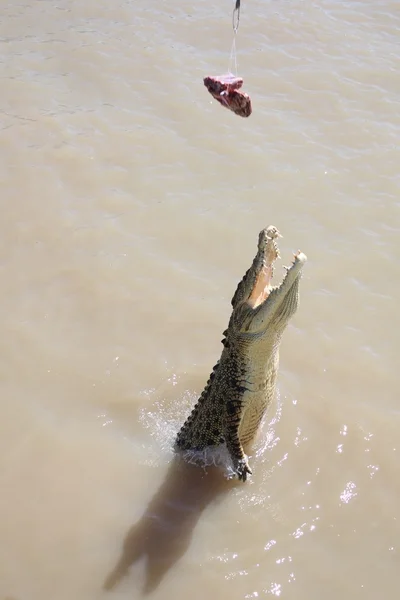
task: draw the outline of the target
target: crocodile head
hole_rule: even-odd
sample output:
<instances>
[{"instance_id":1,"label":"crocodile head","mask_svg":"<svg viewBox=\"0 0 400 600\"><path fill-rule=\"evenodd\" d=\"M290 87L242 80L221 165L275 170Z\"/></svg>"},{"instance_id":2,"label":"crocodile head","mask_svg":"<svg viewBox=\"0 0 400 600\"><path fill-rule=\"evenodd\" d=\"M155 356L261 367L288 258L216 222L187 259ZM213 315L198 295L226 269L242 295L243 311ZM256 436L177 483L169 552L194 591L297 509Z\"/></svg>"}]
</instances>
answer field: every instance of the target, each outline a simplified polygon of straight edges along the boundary
<instances>
[{"instance_id":1,"label":"crocodile head","mask_svg":"<svg viewBox=\"0 0 400 600\"><path fill-rule=\"evenodd\" d=\"M235 334L260 334L270 332L280 334L284 329L297 309L299 301L299 283L303 266L307 259L305 255L300 251L296 254L290 267L285 267L286 273L282 283L273 286L271 282L274 272L274 262L280 257L277 242L281 236L276 227L270 226L259 233L258 250L251 266L239 284L232 300L233 311L228 331Z\"/></svg>"}]
</instances>

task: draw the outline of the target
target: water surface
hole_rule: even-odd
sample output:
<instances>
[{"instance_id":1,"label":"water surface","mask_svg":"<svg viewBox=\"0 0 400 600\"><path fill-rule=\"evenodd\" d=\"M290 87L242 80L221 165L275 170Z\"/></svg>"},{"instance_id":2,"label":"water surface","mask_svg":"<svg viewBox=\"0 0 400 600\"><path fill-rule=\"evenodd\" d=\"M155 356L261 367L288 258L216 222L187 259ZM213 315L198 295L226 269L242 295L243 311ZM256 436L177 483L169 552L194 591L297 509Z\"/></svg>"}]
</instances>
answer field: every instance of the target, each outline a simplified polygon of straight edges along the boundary
<instances>
[{"instance_id":1,"label":"water surface","mask_svg":"<svg viewBox=\"0 0 400 600\"><path fill-rule=\"evenodd\" d=\"M25 1L0 3L0 74L1 280L0 565L0 600L126 600L152 594L152 598L282 598L286 600L394 598L399 587L400 482L398 475L400 417L398 405L399 187L399 12L397 1L244 1L237 40L239 71L253 100L253 116L242 120L214 103L202 84L202 76L226 72L232 40L231 2L126 0L87 2ZM281 230L283 265L299 247L309 258L301 284L301 306L282 342L278 396L269 413L252 457L253 477L244 485L225 481L218 471L176 465L171 450L172 438L200 393L221 350L220 339L228 321L232 294L255 254L258 232L272 223Z\"/></svg>"}]
</instances>

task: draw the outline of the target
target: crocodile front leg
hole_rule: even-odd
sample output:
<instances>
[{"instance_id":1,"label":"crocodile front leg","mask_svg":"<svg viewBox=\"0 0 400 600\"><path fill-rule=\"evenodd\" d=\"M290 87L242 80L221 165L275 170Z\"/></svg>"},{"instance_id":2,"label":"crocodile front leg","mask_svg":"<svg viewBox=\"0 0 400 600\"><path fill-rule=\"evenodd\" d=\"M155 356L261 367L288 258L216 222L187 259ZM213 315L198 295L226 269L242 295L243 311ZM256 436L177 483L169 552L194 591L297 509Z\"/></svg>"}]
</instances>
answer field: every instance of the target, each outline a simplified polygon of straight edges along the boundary
<instances>
[{"instance_id":1,"label":"crocodile front leg","mask_svg":"<svg viewBox=\"0 0 400 600\"><path fill-rule=\"evenodd\" d=\"M226 406L226 418L225 431L224 431L227 448L231 458L235 472L240 480L246 481L248 474L252 474L247 458L239 438L239 428L242 416L242 400L234 399L232 400L228 400Z\"/></svg>"}]
</instances>

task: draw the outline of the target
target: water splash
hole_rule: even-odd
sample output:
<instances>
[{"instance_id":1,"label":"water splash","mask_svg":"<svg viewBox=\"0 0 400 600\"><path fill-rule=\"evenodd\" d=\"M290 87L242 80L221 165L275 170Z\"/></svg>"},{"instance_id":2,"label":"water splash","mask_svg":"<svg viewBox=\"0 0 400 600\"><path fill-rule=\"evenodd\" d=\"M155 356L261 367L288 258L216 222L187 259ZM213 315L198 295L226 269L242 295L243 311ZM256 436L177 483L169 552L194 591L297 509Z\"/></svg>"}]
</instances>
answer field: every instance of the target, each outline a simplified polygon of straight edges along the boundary
<instances>
[{"instance_id":1,"label":"water splash","mask_svg":"<svg viewBox=\"0 0 400 600\"><path fill-rule=\"evenodd\" d=\"M176 434L190 413L198 398L198 394L189 390L184 390L181 395L175 398L172 404L170 400L158 399L152 402L152 398L157 392L153 389L141 392L147 397L145 405L152 404L152 410L142 409L139 419L143 426L150 431L150 434L156 445L156 449L160 455L168 455L172 459L174 441ZM218 446L211 446L201 451L193 450L187 450L181 453L183 457L188 463L197 465L205 469L211 465L220 468L225 477L229 479L234 477L235 473L231 459L225 443ZM275 434L275 428L281 417L282 411L282 403L278 392L276 400L270 408L261 424L259 435L254 445L252 453L249 458L255 457L256 461L263 461L264 454L279 441Z\"/></svg>"}]
</instances>

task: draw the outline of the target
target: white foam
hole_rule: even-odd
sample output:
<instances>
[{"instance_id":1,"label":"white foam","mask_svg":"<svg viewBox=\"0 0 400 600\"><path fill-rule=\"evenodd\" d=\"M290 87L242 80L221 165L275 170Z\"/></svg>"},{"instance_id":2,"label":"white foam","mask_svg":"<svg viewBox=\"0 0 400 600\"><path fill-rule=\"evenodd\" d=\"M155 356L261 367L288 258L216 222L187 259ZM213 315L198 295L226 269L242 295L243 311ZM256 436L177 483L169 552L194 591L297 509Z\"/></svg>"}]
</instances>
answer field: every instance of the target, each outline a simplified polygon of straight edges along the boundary
<instances>
[{"instance_id":1,"label":"white foam","mask_svg":"<svg viewBox=\"0 0 400 600\"><path fill-rule=\"evenodd\" d=\"M214 466L221 468L227 478L229 479L235 476L235 472L233 468L233 464L225 443L217 446L210 446L201 451L191 450L186 450L181 453L182 456L188 463L198 465L205 469L209 466Z\"/></svg>"}]
</instances>

